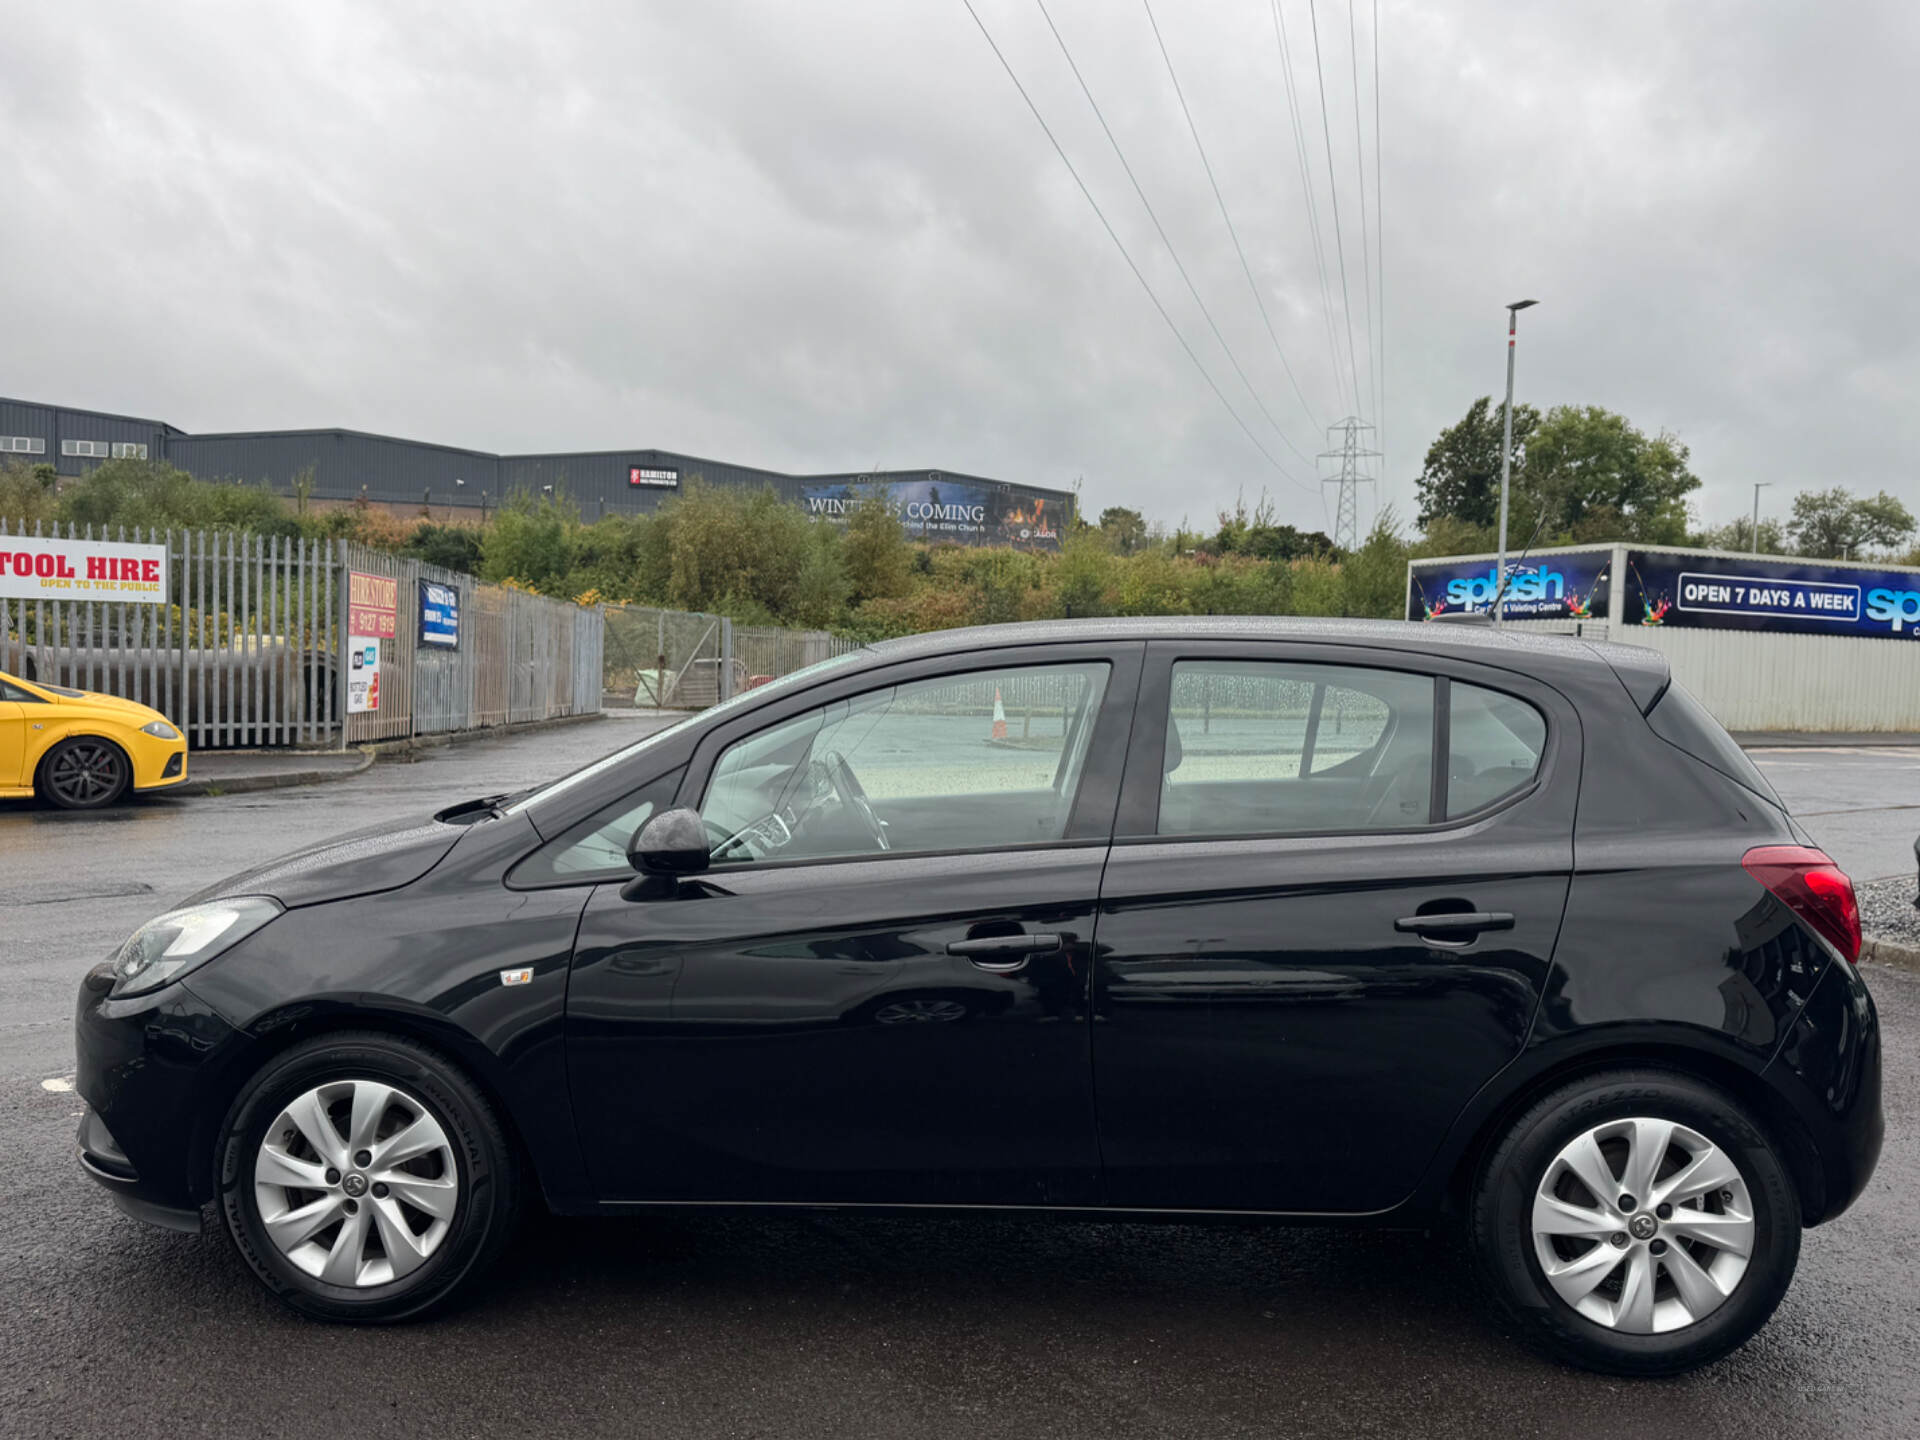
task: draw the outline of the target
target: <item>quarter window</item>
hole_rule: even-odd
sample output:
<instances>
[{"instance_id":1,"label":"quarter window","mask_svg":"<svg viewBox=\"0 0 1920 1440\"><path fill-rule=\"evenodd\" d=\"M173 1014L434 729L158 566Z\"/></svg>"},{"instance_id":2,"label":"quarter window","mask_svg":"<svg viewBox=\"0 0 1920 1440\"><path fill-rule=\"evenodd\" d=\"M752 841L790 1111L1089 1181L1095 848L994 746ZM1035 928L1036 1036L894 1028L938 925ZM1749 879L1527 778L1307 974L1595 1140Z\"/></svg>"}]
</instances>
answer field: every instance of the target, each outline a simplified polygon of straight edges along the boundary
<instances>
[{"instance_id":1,"label":"quarter window","mask_svg":"<svg viewBox=\"0 0 1920 1440\"><path fill-rule=\"evenodd\" d=\"M732 744L718 759L701 808L716 864L998 848L1064 839L1108 672L1104 662L978 671L897 685L819 707Z\"/></svg>"},{"instance_id":2,"label":"quarter window","mask_svg":"<svg viewBox=\"0 0 1920 1440\"><path fill-rule=\"evenodd\" d=\"M580 822L515 868L510 880L514 887L527 888L631 877L626 850L632 837L655 813L670 807L684 771L676 769Z\"/></svg>"},{"instance_id":3,"label":"quarter window","mask_svg":"<svg viewBox=\"0 0 1920 1440\"><path fill-rule=\"evenodd\" d=\"M1454 681L1449 687L1447 816L1452 819L1486 807L1531 783L1538 770L1546 739L1546 724L1538 709L1504 693Z\"/></svg>"},{"instance_id":4,"label":"quarter window","mask_svg":"<svg viewBox=\"0 0 1920 1440\"><path fill-rule=\"evenodd\" d=\"M1366 668L1241 661L1185 661L1174 664L1157 832L1169 835L1306 833L1404 828L1429 822L1432 806L1434 682L1430 677Z\"/></svg>"}]
</instances>

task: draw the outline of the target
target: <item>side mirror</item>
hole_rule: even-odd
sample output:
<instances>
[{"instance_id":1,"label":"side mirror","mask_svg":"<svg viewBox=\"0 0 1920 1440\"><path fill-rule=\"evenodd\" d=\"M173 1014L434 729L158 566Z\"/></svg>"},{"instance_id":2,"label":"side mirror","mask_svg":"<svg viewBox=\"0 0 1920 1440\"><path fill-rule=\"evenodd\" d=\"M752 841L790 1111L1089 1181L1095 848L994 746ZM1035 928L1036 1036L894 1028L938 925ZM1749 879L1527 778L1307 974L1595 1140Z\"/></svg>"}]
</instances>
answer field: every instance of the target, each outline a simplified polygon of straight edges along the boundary
<instances>
[{"instance_id":1,"label":"side mirror","mask_svg":"<svg viewBox=\"0 0 1920 1440\"><path fill-rule=\"evenodd\" d=\"M657 813L641 827L629 842L627 854L630 865L639 874L676 877L704 872L710 864L710 850L704 824L697 812L683 807Z\"/></svg>"}]
</instances>

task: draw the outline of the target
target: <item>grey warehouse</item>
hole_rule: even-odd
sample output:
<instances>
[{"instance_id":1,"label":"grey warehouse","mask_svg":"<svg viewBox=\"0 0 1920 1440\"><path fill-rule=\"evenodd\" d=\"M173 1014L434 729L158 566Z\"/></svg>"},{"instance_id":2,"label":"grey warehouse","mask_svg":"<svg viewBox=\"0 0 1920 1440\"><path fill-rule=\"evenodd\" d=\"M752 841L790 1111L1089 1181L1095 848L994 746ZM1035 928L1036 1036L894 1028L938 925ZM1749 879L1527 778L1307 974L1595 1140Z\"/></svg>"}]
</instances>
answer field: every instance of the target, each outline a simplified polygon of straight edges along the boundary
<instances>
[{"instance_id":1,"label":"grey warehouse","mask_svg":"<svg viewBox=\"0 0 1920 1440\"><path fill-rule=\"evenodd\" d=\"M648 514L692 482L735 488L768 488L814 515L838 523L869 497L885 500L916 540L1055 550L1070 523L1074 498L1070 491L941 470L879 470L794 474L648 447L510 455L336 428L191 434L161 420L0 397L0 460L52 465L61 479L79 478L115 457L163 461L204 480L261 483L286 495L304 480L306 497L328 505L363 501L392 509L470 511L478 519L514 494L547 495L573 503L588 521L607 514Z\"/></svg>"}]
</instances>

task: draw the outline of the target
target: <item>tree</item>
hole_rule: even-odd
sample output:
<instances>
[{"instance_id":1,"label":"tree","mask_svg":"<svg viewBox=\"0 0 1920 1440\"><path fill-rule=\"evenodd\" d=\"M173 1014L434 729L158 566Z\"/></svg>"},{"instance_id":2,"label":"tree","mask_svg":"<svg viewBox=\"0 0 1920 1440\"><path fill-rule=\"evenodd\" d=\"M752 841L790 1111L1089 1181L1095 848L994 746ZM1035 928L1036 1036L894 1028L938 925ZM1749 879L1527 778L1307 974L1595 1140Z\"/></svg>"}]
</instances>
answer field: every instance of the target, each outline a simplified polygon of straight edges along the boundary
<instances>
[{"instance_id":1,"label":"tree","mask_svg":"<svg viewBox=\"0 0 1920 1440\"><path fill-rule=\"evenodd\" d=\"M1858 497L1841 485L1826 490L1802 491L1793 498L1791 518L1785 527L1801 555L1818 558L1854 558L1863 550L1887 550L1899 547L1912 537L1916 528L1915 516L1900 502L1883 491L1871 497Z\"/></svg>"},{"instance_id":2,"label":"tree","mask_svg":"<svg viewBox=\"0 0 1920 1440\"><path fill-rule=\"evenodd\" d=\"M1140 511L1116 506L1104 509L1100 514L1098 528L1104 534L1114 553L1124 556L1135 554L1146 542L1148 533L1147 523Z\"/></svg>"},{"instance_id":3,"label":"tree","mask_svg":"<svg viewBox=\"0 0 1920 1440\"><path fill-rule=\"evenodd\" d=\"M483 560L482 532L471 525L421 523L415 530L403 553L440 568L478 575L481 569Z\"/></svg>"},{"instance_id":4,"label":"tree","mask_svg":"<svg viewBox=\"0 0 1920 1440\"><path fill-rule=\"evenodd\" d=\"M1690 536L1686 543L1690 546L1715 550L1782 555L1789 552L1782 522L1772 518L1761 518L1757 543L1755 542L1752 519L1744 517L1718 526L1706 527Z\"/></svg>"},{"instance_id":5,"label":"tree","mask_svg":"<svg viewBox=\"0 0 1920 1440\"><path fill-rule=\"evenodd\" d=\"M840 545L842 564L855 604L868 599L890 599L904 594L909 587L912 556L902 521L883 498L872 494L855 507Z\"/></svg>"},{"instance_id":6,"label":"tree","mask_svg":"<svg viewBox=\"0 0 1920 1440\"><path fill-rule=\"evenodd\" d=\"M1665 544L1681 544L1687 531L1686 497L1701 484L1688 468L1689 449L1670 434L1647 436L1619 414L1597 406L1555 406L1530 433L1522 468L1515 474L1511 510L1527 535L1544 513L1542 535L1575 542L1615 538Z\"/></svg>"},{"instance_id":7,"label":"tree","mask_svg":"<svg viewBox=\"0 0 1920 1440\"><path fill-rule=\"evenodd\" d=\"M1286 561L1313 555L1331 553L1334 548L1331 538L1321 532L1305 532L1277 521L1273 500L1264 491L1250 515L1242 498L1237 498L1233 511L1218 513L1219 527L1215 535L1200 545L1199 549L1219 555L1243 555L1270 561Z\"/></svg>"},{"instance_id":8,"label":"tree","mask_svg":"<svg viewBox=\"0 0 1920 1440\"><path fill-rule=\"evenodd\" d=\"M544 594L569 595L568 578L576 561L576 542L580 529L577 513L570 504L545 495L537 499L523 491L510 497L499 509L482 543L482 577L493 582L512 580Z\"/></svg>"},{"instance_id":9,"label":"tree","mask_svg":"<svg viewBox=\"0 0 1920 1440\"><path fill-rule=\"evenodd\" d=\"M38 471L46 467L9 460L0 463L0 523L15 533L31 532L35 525L53 520L56 513L56 502L52 486L44 482Z\"/></svg>"},{"instance_id":10,"label":"tree","mask_svg":"<svg viewBox=\"0 0 1920 1440\"><path fill-rule=\"evenodd\" d=\"M1424 530L1439 518L1451 518L1478 527L1497 525L1505 406L1496 406L1490 397L1481 397L1472 403L1461 421L1443 431L1430 447L1416 485L1419 503L1418 522ZM1513 409L1513 468L1516 475L1521 471L1529 441L1540 421L1539 411L1523 403Z\"/></svg>"}]
</instances>

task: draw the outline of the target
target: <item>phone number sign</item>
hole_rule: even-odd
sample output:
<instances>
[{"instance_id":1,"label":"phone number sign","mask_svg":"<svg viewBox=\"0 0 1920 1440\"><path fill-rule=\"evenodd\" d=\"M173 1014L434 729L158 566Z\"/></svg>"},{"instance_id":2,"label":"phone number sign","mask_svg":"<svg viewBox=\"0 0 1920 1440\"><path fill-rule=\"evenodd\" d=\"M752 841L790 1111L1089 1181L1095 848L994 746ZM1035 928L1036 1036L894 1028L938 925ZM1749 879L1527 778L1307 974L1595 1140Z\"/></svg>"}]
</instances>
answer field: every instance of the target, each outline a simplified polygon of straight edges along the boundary
<instances>
[{"instance_id":1,"label":"phone number sign","mask_svg":"<svg viewBox=\"0 0 1920 1440\"><path fill-rule=\"evenodd\" d=\"M392 577L362 572L349 572L349 616L347 629L350 635L390 639L397 638L398 579Z\"/></svg>"}]
</instances>

